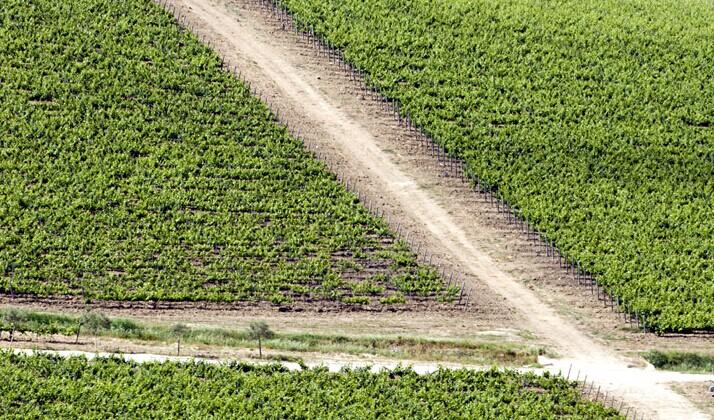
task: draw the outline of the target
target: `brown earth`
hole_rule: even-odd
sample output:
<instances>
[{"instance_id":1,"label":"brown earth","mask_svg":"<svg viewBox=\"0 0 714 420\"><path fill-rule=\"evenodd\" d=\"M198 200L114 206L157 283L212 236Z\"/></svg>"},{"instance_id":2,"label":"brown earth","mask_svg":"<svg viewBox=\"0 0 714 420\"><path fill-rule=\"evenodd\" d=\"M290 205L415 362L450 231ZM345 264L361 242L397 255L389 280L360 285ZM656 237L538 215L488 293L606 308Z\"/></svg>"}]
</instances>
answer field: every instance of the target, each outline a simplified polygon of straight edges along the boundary
<instances>
[{"instance_id":1,"label":"brown earth","mask_svg":"<svg viewBox=\"0 0 714 420\"><path fill-rule=\"evenodd\" d=\"M400 188L399 181L407 185L402 188L411 192L428 194L432 205L445 208L447 216L463 229L466 241L477 246L501 270L536 294L538 298L584 330L623 349L642 350L651 348L676 349L707 349L714 344L714 334L644 334L623 315L616 312L586 286L578 286L573 277L547 256L545 251L507 221L506 216L498 213L486 196L475 192L459 178L447 173L415 134L404 129L381 103L368 94L331 60L321 55L303 38L285 30L288 26L252 2L242 1L187 1L174 4L207 4L230 13L229 19L220 21L223 30L217 30L205 22L214 19L194 7L184 19L193 31L220 53L240 74L294 132L298 133L339 176L358 188L367 205L379 208L392 225L418 249L433 257L434 263L458 271L472 288L472 310L505 312L504 318L514 324L518 312L508 307L506 300L482 283L487 272L475 277L443 242L434 238L433 230L438 228L417 213L423 209L408 196L402 201L394 199L394 190ZM274 47L280 63L292 67L288 83L298 85L292 98L285 91L285 85L276 83L276 69L263 69L248 51L252 44L246 40L238 49L225 34L232 18L239 20L238 25L249 25L260 53L268 53ZM311 98L316 100L317 115L309 115L304 106ZM397 170L387 173L380 167L380 159L387 159ZM340 125L353 129L340 137ZM403 176L398 182L388 175ZM358 138L361 131L370 141ZM373 142L376 150L363 146ZM192 14L201 14L199 19Z\"/></svg>"},{"instance_id":2,"label":"brown earth","mask_svg":"<svg viewBox=\"0 0 714 420\"><path fill-rule=\"evenodd\" d=\"M686 397L698 407L707 415L714 419L714 398L708 390L711 385L714 385L714 375L712 375L712 380L707 382L676 383L671 385L673 389Z\"/></svg>"}]
</instances>

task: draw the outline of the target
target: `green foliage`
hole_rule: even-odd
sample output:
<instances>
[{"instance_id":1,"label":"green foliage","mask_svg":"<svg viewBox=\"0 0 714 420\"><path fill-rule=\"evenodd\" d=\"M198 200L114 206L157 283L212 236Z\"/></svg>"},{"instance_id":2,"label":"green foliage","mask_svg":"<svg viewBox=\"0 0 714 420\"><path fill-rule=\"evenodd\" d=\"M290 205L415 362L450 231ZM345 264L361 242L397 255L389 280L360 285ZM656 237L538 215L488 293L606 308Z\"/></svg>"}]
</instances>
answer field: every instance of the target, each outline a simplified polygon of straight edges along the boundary
<instances>
[{"instance_id":1,"label":"green foliage","mask_svg":"<svg viewBox=\"0 0 714 420\"><path fill-rule=\"evenodd\" d=\"M595 0L591 1L491 0L281 0L304 28L310 27L344 52L345 57L367 73L367 82L403 105L400 111L452 153L465 158L469 171L482 179L584 269L595 274L606 289L619 297L628 311L644 315L648 325L660 330L714 329L714 76L714 10L709 1Z\"/></svg>"},{"instance_id":2,"label":"green foliage","mask_svg":"<svg viewBox=\"0 0 714 420\"><path fill-rule=\"evenodd\" d=\"M138 364L115 359L96 359L90 362L83 358L63 358L46 355L28 356L2 352L0 358L0 407L13 407L0 415L9 418L76 418L80 417L185 418L398 418L622 418L613 410L583 399L574 384L558 378L544 377L507 370L472 371L466 370L443 370L427 375L419 375L407 368L372 373L367 369L347 370L331 374L324 367L291 372L278 365L214 365L195 363L154 363Z\"/></svg>"},{"instance_id":3,"label":"green foliage","mask_svg":"<svg viewBox=\"0 0 714 420\"><path fill-rule=\"evenodd\" d=\"M0 310L0 332L5 331L13 333L25 333L29 332L41 335L51 335L56 334L71 335L76 334L78 326L77 319L67 316L47 314L35 312L30 312L14 308L10 308Z\"/></svg>"},{"instance_id":4,"label":"green foliage","mask_svg":"<svg viewBox=\"0 0 714 420\"><path fill-rule=\"evenodd\" d=\"M400 304L404 304L406 301L405 297L402 293L398 292L395 292L391 294L380 299L380 303L387 305Z\"/></svg>"},{"instance_id":5,"label":"green foliage","mask_svg":"<svg viewBox=\"0 0 714 420\"><path fill-rule=\"evenodd\" d=\"M710 373L714 372L714 355L707 355L695 353L671 352L662 352L657 350L653 350L642 354L654 367L660 369L690 372Z\"/></svg>"},{"instance_id":6,"label":"green foliage","mask_svg":"<svg viewBox=\"0 0 714 420\"><path fill-rule=\"evenodd\" d=\"M181 323L178 323L171 326L169 330L170 334L177 340L177 356L180 355L180 347L181 339L189 333L190 329L185 325Z\"/></svg>"},{"instance_id":7,"label":"green foliage","mask_svg":"<svg viewBox=\"0 0 714 420\"><path fill-rule=\"evenodd\" d=\"M461 292L460 288L455 286L451 286L440 296L437 299L442 302L454 302L459 296Z\"/></svg>"},{"instance_id":8,"label":"green foliage","mask_svg":"<svg viewBox=\"0 0 714 420\"><path fill-rule=\"evenodd\" d=\"M383 285L377 283L377 281L384 281L386 280L385 276L381 275L382 276L375 276L374 278L358 283L354 283L352 286L352 290L355 295L380 295L384 293L385 289Z\"/></svg>"},{"instance_id":9,"label":"green foliage","mask_svg":"<svg viewBox=\"0 0 714 420\"><path fill-rule=\"evenodd\" d=\"M8 324L15 325L20 324L25 318L24 313L17 309L12 308L5 311L2 315L3 320Z\"/></svg>"},{"instance_id":10,"label":"green foliage","mask_svg":"<svg viewBox=\"0 0 714 420\"><path fill-rule=\"evenodd\" d=\"M256 321L250 323L247 333L249 338L253 339L258 341L259 355L262 359L262 340L267 339L274 337L275 333L271 330L266 322L262 321Z\"/></svg>"},{"instance_id":11,"label":"green foliage","mask_svg":"<svg viewBox=\"0 0 714 420\"><path fill-rule=\"evenodd\" d=\"M270 329L268 324L264 321L256 321L250 323L249 328L247 332L250 338L256 340L267 339L271 338L276 334Z\"/></svg>"},{"instance_id":12,"label":"green foliage","mask_svg":"<svg viewBox=\"0 0 714 420\"><path fill-rule=\"evenodd\" d=\"M0 291L41 295L80 295L86 299L208 301L262 300L284 305L298 298L340 299L355 268L373 261L394 274L402 273L425 278L419 286L426 295L437 296L445 289L439 278L418 273L414 255L396 243L382 221L370 215L298 141L276 122L265 105L251 95L249 89L223 69L218 56L174 23L171 17L150 1L72 0L6 0L0 9L0 228Z\"/></svg>"},{"instance_id":13,"label":"green foliage","mask_svg":"<svg viewBox=\"0 0 714 420\"><path fill-rule=\"evenodd\" d=\"M103 330L109 329L111 325L111 321L105 314L92 312L87 312L80 317L79 324L91 333L96 334Z\"/></svg>"},{"instance_id":14,"label":"green foliage","mask_svg":"<svg viewBox=\"0 0 714 420\"><path fill-rule=\"evenodd\" d=\"M190 330L186 325L181 323L178 323L171 326L170 331L171 335L177 338L180 338L186 335Z\"/></svg>"},{"instance_id":15,"label":"green foliage","mask_svg":"<svg viewBox=\"0 0 714 420\"><path fill-rule=\"evenodd\" d=\"M343 297L342 302L348 304L361 305L365 305L370 303L370 301L369 297L365 296L351 296L347 297Z\"/></svg>"},{"instance_id":16,"label":"green foliage","mask_svg":"<svg viewBox=\"0 0 714 420\"><path fill-rule=\"evenodd\" d=\"M114 335L125 338L139 338L145 336L143 327L134 321L126 319L118 318L112 318L111 321L110 332Z\"/></svg>"}]
</instances>

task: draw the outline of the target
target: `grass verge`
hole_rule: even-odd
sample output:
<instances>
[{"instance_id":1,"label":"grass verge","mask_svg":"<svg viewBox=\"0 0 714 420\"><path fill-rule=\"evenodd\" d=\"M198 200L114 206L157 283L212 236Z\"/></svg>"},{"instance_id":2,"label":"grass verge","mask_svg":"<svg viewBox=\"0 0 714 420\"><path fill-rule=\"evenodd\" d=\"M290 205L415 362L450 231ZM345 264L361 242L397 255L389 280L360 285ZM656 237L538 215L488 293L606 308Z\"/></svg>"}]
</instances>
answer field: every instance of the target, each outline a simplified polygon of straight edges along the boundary
<instances>
[{"instance_id":1,"label":"grass verge","mask_svg":"<svg viewBox=\"0 0 714 420\"><path fill-rule=\"evenodd\" d=\"M465 363L483 365L521 366L537 364L537 356L545 353L544 348L523 346L506 343L479 342L467 340L435 340L419 338L371 336L355 337L340 335L301 333L286 333L276 332L272 338L263 341L263 348L282 351L329 353L378 356L396 359L407 359ZM132 319L108 317L100 313L90 312L80 315L56 314L9 308L0 310L0 338L6 340L17 339L17 333L25 333L22 337L30 337L34 334L36 338L47 337L52 340L61 335L66 340L80 343L88 336L100 337L104 336L138 341L167 343L177 340L176 330L181 330L181 343L186 344L195 344L216 347L257 348L259 343L249 338L247 331L234 329L188 326L178 329L172 326L138 322Z\"/></svg>"}]
</instances>

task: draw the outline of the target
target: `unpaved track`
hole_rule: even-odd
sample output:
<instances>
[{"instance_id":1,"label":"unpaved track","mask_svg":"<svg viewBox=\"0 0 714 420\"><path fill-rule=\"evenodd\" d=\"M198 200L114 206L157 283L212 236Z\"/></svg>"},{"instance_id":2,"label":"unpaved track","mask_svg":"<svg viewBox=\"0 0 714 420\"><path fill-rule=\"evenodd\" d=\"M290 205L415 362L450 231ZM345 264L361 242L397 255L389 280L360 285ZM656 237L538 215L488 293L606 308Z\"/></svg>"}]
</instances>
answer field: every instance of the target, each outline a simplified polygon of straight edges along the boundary
<instances>
[{"instance_id":1,"label":"unpaved track","mask_svg":"<svg viewBox=\"0 0 714 420\"><path fill-rule=\"evenodd\" d=\"M335 99L324 94L320 88L320 74L313 72L301 63L304 57L296 56L282 46L271 42L271 33L257 12L243 8L230 7L208 0L176 0L175 4L183 6L182 12L199 25L197 31L207 31L212 38L220 40L222 49L240 57L239 64L250 80L261 80L271 100L292 107L293 113L316 127L342 154L350 157L355 168L379 187L385 200L400 208L407 217L426 231L434 242L440 243L452 259L522 314L529 330L551 342L564 359L554 362L554 368L568 370L570 366L597 383L606 391L624 398L641 412L661 418L706 418L694 405L657 379L661 373L631 367L623 357L575 327L573 323L545 304L536 294L502 270L478 244L469 240L469 230L478 228L452 216L455 210L447 203L437 200L429 190L423 188L395 162L392 154L369 129L369 125L343 110Z\"/></svg>"}]
</instances>

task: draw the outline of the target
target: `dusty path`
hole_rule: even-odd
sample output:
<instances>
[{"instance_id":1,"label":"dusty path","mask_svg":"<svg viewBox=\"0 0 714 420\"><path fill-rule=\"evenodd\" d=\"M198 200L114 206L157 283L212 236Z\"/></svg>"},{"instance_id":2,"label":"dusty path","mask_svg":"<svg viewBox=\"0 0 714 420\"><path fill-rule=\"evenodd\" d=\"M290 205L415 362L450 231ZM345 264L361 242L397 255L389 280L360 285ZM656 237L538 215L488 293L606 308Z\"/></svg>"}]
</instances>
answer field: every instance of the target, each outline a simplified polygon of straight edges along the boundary
<instances>
[{"instance_id":1,"label":"dusty path","mask_svg":"<svg viewBox=\"0 0 714 420\"><path fill-rule=\"evenodd\" d=\"M239 66L247 78L267 94L270 101L290 109L288 120L304 124L306 120L313 130L304 136L319 136L317 140L335 152L348 157L355 173L369 178L371 183L379 188L384 199L400 209L405 217L425 231L433 242L441 244L449 258L502 298L505 303L518 310L529 330L551 342L564 359L552 362L554 370L566 370L571 366L609 392L624 398L641 412L660 418L707 418L694 405L662 383L658 372L632 367L623 357L580 330L571 322L542 301L534 292L507 273L476 243L469 239L469 231L479 228L453 216L453 204L438 200L432 192L418 184L410 174L396 162L393 154L370 129L369 123L356 118L341 107L338 100L325 94L320 88L320 74L303 65L304 58L272 41L271 28L263 21L260 13L240 4L228 6L208 0L175 0L198 33L211 38L230 62Z\"/></svg>"}]
</instances>

